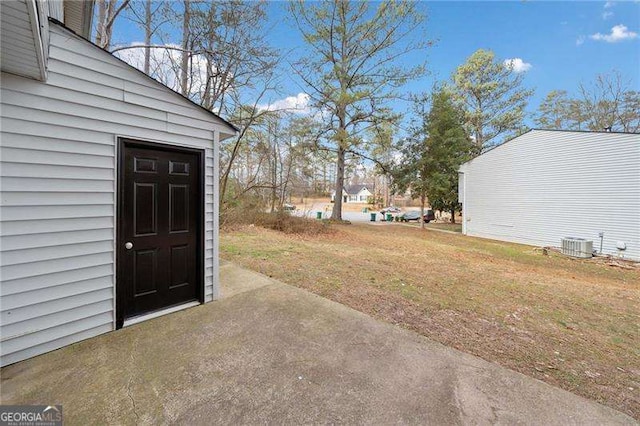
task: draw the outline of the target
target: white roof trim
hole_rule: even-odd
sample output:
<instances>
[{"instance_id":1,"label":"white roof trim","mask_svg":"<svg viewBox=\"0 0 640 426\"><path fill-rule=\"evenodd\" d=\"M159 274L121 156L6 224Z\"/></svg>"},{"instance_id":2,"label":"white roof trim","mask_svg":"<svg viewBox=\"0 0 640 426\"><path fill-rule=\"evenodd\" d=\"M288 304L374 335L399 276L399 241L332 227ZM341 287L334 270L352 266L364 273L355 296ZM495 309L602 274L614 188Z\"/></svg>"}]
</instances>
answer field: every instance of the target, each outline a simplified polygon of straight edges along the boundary
<instances>
[{"instance_id":1,"label":"white roof trim","mask_svg":"<svg viewBox=\"0 0 640 426\"><path fill-rule=\"evenodd\" d=\"M48 31L48 19L46 19L46 15L41 15L44 11L44 5L40 4L40 8L36 3L37 0L26 0L26 6L29 16L35 47L36 58L40 71L40 80L46 81L47 75L47 67L42 35L46 31Z\"/></svg>"}]
</instances>

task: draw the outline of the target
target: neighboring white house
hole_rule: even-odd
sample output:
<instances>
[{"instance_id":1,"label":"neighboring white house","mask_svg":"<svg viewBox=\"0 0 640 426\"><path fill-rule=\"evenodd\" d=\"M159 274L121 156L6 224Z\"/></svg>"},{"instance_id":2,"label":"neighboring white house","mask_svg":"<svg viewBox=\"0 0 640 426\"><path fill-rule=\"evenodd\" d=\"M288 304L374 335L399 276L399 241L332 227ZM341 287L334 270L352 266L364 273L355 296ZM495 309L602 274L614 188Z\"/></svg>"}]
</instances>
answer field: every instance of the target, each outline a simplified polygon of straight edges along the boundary
<instances>
[{"instance_id":1,"label":"neighboring white house","mask_svg":"<svg viewBox=\"0 0 640 426\"><path fill-rule=\"evenodd\" d=\"M1 365L6 365L160 314L218 298L218 175L219 141L237 134L233 126L86 40L91 26L92 2L68 1L19 0L1 3L1 140L0 303Z\"/></svg>"},{"instance_id":2,"label":"neighboring white house","mask_svg":"<svg viewBox=\"0 0 640 426\"><path fill-rule=\"evenodd\" d=\"M369 190L367 185L345 185L342 192L343 202L346 203L367 203L370 197L374 194ZM331 201L335 202L336 191L334 190L331 195Z\"/></svg>"},{"instance_id":3,"label":"neighboring white house","mask_svg":"<svg viewBox=\"0 0 640 426\"><path fill-rule=\"evenodd\" d=\"M540 246L560 246L562 237L574 237L592 240L594 249L600 251L600 233L603 233L602 253L621 256L630 259L640 260L640 134L601 132L532 130L475 158L460 167L459 199L463 206L463 234ZM626 250L619 250L617 246L626 246Z\"/></svg>"}]
</instances>

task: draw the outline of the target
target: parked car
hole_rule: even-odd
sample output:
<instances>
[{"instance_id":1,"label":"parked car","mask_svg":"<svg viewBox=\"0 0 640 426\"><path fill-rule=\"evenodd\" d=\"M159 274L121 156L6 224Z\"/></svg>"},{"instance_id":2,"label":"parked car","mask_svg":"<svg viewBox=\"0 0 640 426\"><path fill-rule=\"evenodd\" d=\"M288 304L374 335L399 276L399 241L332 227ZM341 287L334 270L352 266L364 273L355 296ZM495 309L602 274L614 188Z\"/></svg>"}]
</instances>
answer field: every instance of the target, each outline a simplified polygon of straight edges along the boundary
<instances>
[{"instance_id":1,"label":"parked car","mask_svg":"<svg viewBox=\"0 0 640 426\"><path fill-rule=\"evenodd\" d=\"M418 221L420 217L420 211L409 211L399 216L401 221L405 222L412 221ZM435 220L435 216L433 210L429 209L425 210L425 214L423 215L423 219L425 223L429 223L430 221Z\"/></svg>"},{"instance_id":2,"label":"parked car","mask_svg":"<svg viewBox=\"0 0 640 426\"><path fill-rule=\"evenodd\" d=\"M400 220L404 222L413 221L417 221L418 220L420 216L420 212L416 211L408 211L399 216Z\"/></svg>"},{"instance_id":3,"label":"parked car","mask_svg":"<svg viewBox=\"0 0 640 426\"><path fill-rule=\"evenodd\" d=\"M427 209L424 214L423 219L425 223L429 223L431 221L435 221L435 214L433 210L431 209Z\"/></svg>"},{"instance_id":4,"label":"parked car","mask_svg":"<svg viewBox=\"0 0 640 426\"><path fill-rule=\"evenodd\" d=\"M383 208L380 212L383 216L384 215L387 213L400 213L401 211L401 209L397 207L393 206Z\"/></svg>"}]
</instances>

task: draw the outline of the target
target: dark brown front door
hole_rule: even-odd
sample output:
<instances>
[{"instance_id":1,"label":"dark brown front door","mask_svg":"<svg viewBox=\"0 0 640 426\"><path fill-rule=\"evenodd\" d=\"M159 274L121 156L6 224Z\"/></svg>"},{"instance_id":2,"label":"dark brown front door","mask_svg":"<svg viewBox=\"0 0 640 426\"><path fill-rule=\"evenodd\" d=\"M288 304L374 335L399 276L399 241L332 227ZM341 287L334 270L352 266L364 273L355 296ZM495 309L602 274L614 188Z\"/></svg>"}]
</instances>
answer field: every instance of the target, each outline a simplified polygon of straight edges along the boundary
<instances>
[{"instance_id":1,"label":"dark brown front door","mask_svg":"<svg viewBox=\"0 0 640 426\"><path fill-rule=\"evenodd\" d=\"M123 319L200 299L202 282L201 275L201 215L202 189L201 152L161 146L122 139L121 144L119 188L119 234L117 291L118 295L118 327L122 326Z\"/></svg>"}]
</instances>

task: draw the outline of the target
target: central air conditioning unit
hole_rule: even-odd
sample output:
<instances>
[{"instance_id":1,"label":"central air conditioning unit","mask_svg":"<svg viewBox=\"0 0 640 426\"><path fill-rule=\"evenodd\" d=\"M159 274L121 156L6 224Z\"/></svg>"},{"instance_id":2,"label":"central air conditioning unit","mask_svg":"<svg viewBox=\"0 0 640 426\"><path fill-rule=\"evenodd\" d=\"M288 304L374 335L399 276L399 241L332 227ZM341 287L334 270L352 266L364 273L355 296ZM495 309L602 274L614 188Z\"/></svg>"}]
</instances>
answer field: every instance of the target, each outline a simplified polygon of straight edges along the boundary
<instances>
[{"instance_id":1,"label":"central air conditioning unit","mask_svg":"<svg viewBox=\"0 0 640 426\"><path fill-rule=\"evenodd\" d=\"M570 237L564 237L561 241L561 252L566 255L581 258L591 258L593 255L593 242L582 238Z\"/></svg>"}]
</instances>

